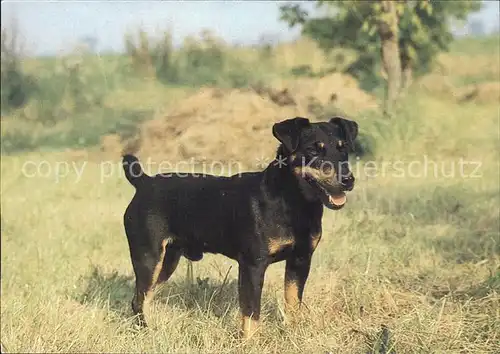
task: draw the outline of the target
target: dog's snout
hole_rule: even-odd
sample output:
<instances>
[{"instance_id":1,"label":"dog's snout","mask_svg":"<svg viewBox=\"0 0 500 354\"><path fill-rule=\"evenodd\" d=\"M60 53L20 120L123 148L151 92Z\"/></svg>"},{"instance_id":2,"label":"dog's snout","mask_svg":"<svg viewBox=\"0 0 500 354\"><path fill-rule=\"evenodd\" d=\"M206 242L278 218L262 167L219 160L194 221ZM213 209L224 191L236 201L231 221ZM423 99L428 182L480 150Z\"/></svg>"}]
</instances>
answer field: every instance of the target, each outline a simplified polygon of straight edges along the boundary
<instances>
[{"instance_id":1,"label":"dog's snout","mask_svg":"<svg viewBox=\"0 0 500 354\"><path fill-rule=\"evenodd\" d=\"M353 188L355 179L351 172L341 178L341 183L347 190L351 190Z\"/></svg>"}]
</instances>

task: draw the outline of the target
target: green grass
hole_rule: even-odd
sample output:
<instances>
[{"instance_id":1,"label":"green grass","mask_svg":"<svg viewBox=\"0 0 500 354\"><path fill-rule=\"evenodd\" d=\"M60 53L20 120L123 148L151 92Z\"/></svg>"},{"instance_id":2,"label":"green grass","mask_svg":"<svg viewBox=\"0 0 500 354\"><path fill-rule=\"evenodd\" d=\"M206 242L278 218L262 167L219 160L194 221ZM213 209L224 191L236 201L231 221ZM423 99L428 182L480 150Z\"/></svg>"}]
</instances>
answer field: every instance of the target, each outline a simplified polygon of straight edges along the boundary
<instances>
[{"instance_id":1,"label":"green grass","mask_svg":"<svg viewBox=\"0 0 500 354\"><path fill-rule=\"evenodd\" d=\"M325 211L323 237L315 254L304 298L306 306L297 325L288 324L283 309L283 263L272 265L266 274L263 298L262 332L247 344L238 340L237 264L221 256L207 255L194 266L194 285L187 275L187 263L184 259L170 281L158 289L154 301L145 309L151 328L139 332L133 325L130 306L135 283L121 217L133 194L133 189L123 177L119 164L114 162L114 173L104 179L101 162L72 158L61 150L67 147L92 147L103 133L131 134L147 112L157 111L190 91L124 77L124 81L105 94L102 107L70 116L50 127L11 115L2 119L1 212L1 343L8 352L139 352L266 353L379 353L384 337L383 325L388 329L388 345L397 353L500 353L500 246L499 127L498 104L459 103L412 91L402 103L394 119L388 124L378 114L361 112L356 119L378 165L377 176L368 176L360 170L368 160L353 160L353 169L358 181L343 211ZM409 164L427 159L438 165L438 176L408 175ZM467 165L465 175L443 176L462 158L481 166ZM71 171L56 178L54 168L59 163L67 163ZM41 175L30 177L34 167L25 162L45 162ZM406 168L406 176L399 175L393 164L398 161ZM104 161L106 174L111 166Z\"/></svg>"},{"instance_id":2,"label":"green grass","mask_svg":"<svg viewBox=\"0 0 500 354\"><path fill-rule=\"evenodd\" d=\"M479 84L487 82L491 82L492 77L486 73L484 74L469 76L470 75L458 76L454 81L455 85L460 86L465 86L475 84Z\"/></svg>"},{"instance_id":3,"label":"green grass","mask_svg":"<svg viewBox=\"0 0 500 354\"><path fill-rule=\"evenodd\" d=\"M49 179L21 177L19 170L25 160L57 162L52 155L32 155L20 157L4 157L2 168L2 341L11 352L31 352L128 352L170 351L235 352L361 352L374 344L381 325L389 326L396 352L494 352L499 339L499 290L498 187L482 181L418 181L419 186L405 186L404 181L361 181L344 211L325 213L325 232L315 257L305 296L308 307L300 326L288 328L283 324L282 307L283 264L273 265L267 274L263 300L264 306L263 333L255 343L242 347L233 337L238 329L236 277L237 265L220 256L206 256L202 262L195 264L195 276L210 279L200 286L189 286L186 280L186 262L182 263L171 281L160 291L148 312L152 328L144 333L134 333L129 305L133 290L133 275L121 222L122 214L134 191L123 178L113 177L101 183L98 164L87 164L80 182L74 172L59 183ZM224 276L229 269L229 277L224 286Z\"/></svg>"},{"instance_id":4,"label":"green grass","mask_svg":"<svg viewBox=\"0 0 500 354\"><path fill-rule=\"evenodd\" d=\"M55 183L55 179L22 177L21 168L25 161L49 161L52 166L65 155L35 153L2 158L2 342L9 351L52 352L144 352L157 351L180 352L365 352L378 343L382 325L387 326L396 352L413 353L457 352L492 353L499 349L500 315L498 311L500 264L498 163L494 154L488 153L496 142L494 136L489 136L477 150L470 150L468 158L482 160L481 178L441 177L400 178L389 174L372 178L361 178L344 211L324 213L325 233L316 254L305 294L307 307L299 326L287 326L284 322L282 293L284 265L272 265L267 273L263 299L263 332L249 344L242 344L235 338L239 324L236 286L237 264L220 256L209 255L194 265L195 277L200 278L200 285L190 285L186 276L186 261L182 263L172 279L158 293L147 312L152 328L137 333L132 325L130 302L133 290L133 275L122 225L122 214L134 191L119 173L102 181L99 163L88 162L79 181L75 172ZM391 140L380 140L375 153L380 159L385 151L408 162L415 157L410 147L390 149L392 143L405 138L395 127ZM431 110L441 103L428 98L419 122L425 129L415 134L423 134L439 116ZM447 107L458 121L467 117L472 107ZM486 115L478 115L476 124L498 129L498 122ZM457 160L439 150L440 162ZM468 136L469 127L462 125L456 132ZM483 110L494 112L492 107L476 108L478 114ZM411 117L412 106L405 115ZM442 129L450 129L443 122Z\"/></svg>"},{"instance_id":5,"label":"green grass","mask_svg":"<svg viewBox=\"0 0 500 354\"><path fill-rule=\"evenodd\" d=\"M136 132L140 122L151 117L153 112L149 110L137 111L128 110L122 111L110 109L97 108L79 114L69 119L65 119L48 126L36 122L23 120L17 121L7 121L2 128L4 132L1 143L2 153L7 154L38 150L59 150L67 148L77 149L99 145L101 136L108 134L118 134L124 136L131 136Z\"/></svg>"},{"instance_id":6,"label":"green grass","mask_svg":"<svg viewBox=\"0 0 500 354\"><path fill-rule=\"evenodd\" d=\"M102 102L98 105L90 105L82 111L68 111L62 110L58 119L48 120L38 115L37 108L30 105L2 119L1 132L2 136L1 143L2 154L10 154L40 150L51 151L63 150L68 148L72 149L87 148L99 145L101 136L108 134L117 134L124 137L129 137L138 131L140 123L155 116L156 112L188 94L191 90L184 88L166 86L156 82L140 80L132 78L118 88L111 90L102 96ZM32 104L36 105L41 102L34 100Z\"/></svg>"},{"instance_id":7,"label":"green grass","mask_svg":"<svg viewBox=\"0 0 500 354\"><path fill-rule=\"evenodd\" d=\"M450 52L459 55L499 55L500 51L500 48L498 44L499 37L497 33L485 36L479 37L465 37L452 43L450 46Z\"/></svg>"}]
</instances>

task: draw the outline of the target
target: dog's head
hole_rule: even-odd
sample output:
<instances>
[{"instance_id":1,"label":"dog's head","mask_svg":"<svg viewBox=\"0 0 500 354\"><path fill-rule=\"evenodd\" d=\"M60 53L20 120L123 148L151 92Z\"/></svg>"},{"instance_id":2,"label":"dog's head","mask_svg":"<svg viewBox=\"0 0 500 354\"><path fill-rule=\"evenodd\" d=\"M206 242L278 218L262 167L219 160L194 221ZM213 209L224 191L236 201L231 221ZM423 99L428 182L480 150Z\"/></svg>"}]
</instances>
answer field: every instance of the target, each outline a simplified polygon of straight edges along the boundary
<instances>
[{"instance_id":1,"label":"dog's head","mask_svg":"<svg viewBox=\"0 0 500 354\"><path fill-rule=\"evenodd\" d=\"M342 208L346 202L346 192L352 190L354 186L354 178L349 168L348 161L348 153L353 147L353 142L356 138L358 133L358 126L356 122L339 117L331 118L328 122L312 123L307 118L297 117L277 123L273 126L273 134L281 143L280 152L286 160L286 165L304 186L303 190L308 198L320 199L326 207L336 210Z\"/></svg>"}]
</instances>

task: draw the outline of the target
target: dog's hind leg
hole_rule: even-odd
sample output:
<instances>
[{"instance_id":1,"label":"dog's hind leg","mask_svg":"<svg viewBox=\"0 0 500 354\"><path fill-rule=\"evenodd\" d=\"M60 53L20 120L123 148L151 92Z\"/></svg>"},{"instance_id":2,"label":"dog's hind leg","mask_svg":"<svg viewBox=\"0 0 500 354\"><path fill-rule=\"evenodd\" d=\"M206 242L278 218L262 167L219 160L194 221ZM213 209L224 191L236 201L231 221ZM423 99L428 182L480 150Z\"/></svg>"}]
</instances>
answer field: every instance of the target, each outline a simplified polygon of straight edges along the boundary
<instances>
[{"instance_id":1,"label":"dog's hind leg","mask_svg":"<svg viewBox=\"0 0 500 354\"><path fill-rule=\"evenodd\" d=\"M158 281L164 267L164 261L167 248L167 241L166 239L161 242L159 249L152 250L149 252L136 252L136 254L131 256L136 277L136 291L132 303L132 309L134 314L138 316L139 325L143 327L147 326L144 315L144 303L151 298L154 288Z\"/></svg>"},{"instance_id":2,"label":"dog's hind leg","mask_svg":"<svg viewBox=\"0 0 500 354\"><path fill-rule=\"evenodd\" d=\"M175 271L179 262L182 252L181 250L172 244L168 244L166 247L165 253L163 261L163 266L159 275L157 283L161 283L167 281Z\"/></svg>"}]
</instances>

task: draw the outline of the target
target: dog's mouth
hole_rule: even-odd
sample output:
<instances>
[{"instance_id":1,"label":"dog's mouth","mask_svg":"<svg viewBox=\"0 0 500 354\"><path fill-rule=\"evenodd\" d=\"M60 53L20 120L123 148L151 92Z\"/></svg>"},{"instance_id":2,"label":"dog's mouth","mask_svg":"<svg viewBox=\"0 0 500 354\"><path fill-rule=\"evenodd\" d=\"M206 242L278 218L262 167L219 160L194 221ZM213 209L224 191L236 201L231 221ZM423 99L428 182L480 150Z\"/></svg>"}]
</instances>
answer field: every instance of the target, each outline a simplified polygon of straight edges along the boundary
<instances>
[{"instance_id":1,"label":"dog's mouth","mask_svg":"<svg viewBox=\"0 0 500 354\"><path fill-rule=\"evenodd\" d=\"M321 182L320 182L310 175L306 175L305 179L318 193L320 199L325 206L330 209L334 210L338 210L342 208L346 204L347 200L347 196L345 192L337 188L330 188L335 190L329 190L323 186Z\"/></svg>"},{"instance_id":2,"label":"dog's mouth","mask_svg":"<svg viewBox=\"0 0 500 354\"><path fill-rule=\"evenodd\" d=\"M346 193L344 192L340 192L340 194L334 196L330 195L328 196L329 198L329 203L333 206L337 207L341 207L346 203L347 199Z\"/></svg>"}]
</instances>

